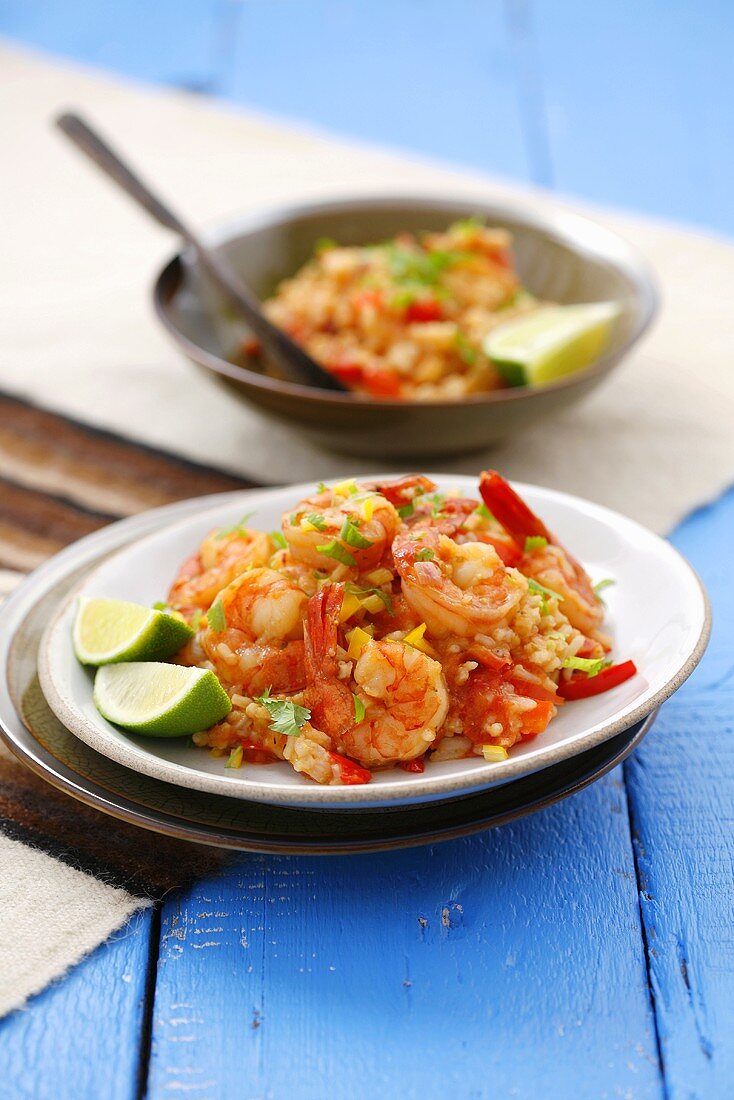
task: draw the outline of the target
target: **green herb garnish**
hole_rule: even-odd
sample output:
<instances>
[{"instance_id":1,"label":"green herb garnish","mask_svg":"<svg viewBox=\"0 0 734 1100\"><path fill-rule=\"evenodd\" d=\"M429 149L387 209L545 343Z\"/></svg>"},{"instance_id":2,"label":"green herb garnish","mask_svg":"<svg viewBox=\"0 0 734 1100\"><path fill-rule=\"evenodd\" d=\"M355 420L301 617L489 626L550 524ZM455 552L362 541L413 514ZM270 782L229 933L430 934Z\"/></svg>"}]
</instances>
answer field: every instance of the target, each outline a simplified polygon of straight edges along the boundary
<instances>
[{"instance_id":1,"label":"green herb garnish","mask_svg":"<svg viewBox=\"0 0 734 1100\"><path fill-rule=\"evenodd\" d=\"M325 253L339 247L337 242L331 238L327 237L321 237L315 242L314 249L314 253L318 258Z\"/></svg>"},{"instance_id":2,"label":"green herb garnish","mask_svg":"<svg viewBox=\"0 0 734 1100\"><path fill-rule=\"evenodd\" d=\"M600 594L605 588L615 585L616 581L612 578L604 578L593 585L593 591L598 602L604 605L605 602Z\"/></svg>"},{"instance_id":3,"label":"green herb garnish","mask_svg":"<svg viewBox=\"0 0 734 1100\"><path fill-rule=\"evenodd\" d=\"M378 587L373 586L369 587L363 587L351 582L347 582L345 586L345 590L348 594L352 594L359 597L375 595L382 600L386 610L391 616L394 614L391 594Z\"/></svg>"},{"instance_id":4,"label":"green herb garnish","mask_svg":"<svg viewBox=\"0 0 734 1100\"><path fill-rule=\"evenodd\" d=\"M460 358L468 365L473 367L476 363L478 354L477 350L460 330L457 330L455 341L456 348Z\"/></svg>"},{"instance_id":5,"label":"green herb garnish","mask_svg":"<svg viewBox=\"0 0 734 1100\"><path fill-rule=\"evenodd\" d=\"M611 661L608 661L603 658L596 659L576 657L575 656L564 659L562 663L562 667L586 672L589 678L596 676L605 668L611 666Z\"/></svg>"},{"instance_id":6,"label":"green herb garnish","mask_svg":"<svg viewBox=\"0 0 734 1100\"><path fill-rule=\"evenodd\" d=\"M538 549L543 549L547 547L549 541L543 536L529 536L525 538L524 548L524 552L528 553Z\"/></svg>"},{"instance_id":7,"label":"green herb garnish","mask_svg":"<svg viewBox=\"0 0 734 1100\"><path fill-rule=\"evenodd\" d=\"M415 510L415 505L413 501L411 501L397 509L399 516L403 519L407 518L414 514Z\"/></svg>"},{"instance_id":8,"label":"green herb garnish","mask_svg":"<svg viewBox=\"0 0 734 1100\"><path fill-rule=\"evenodd\" d=\"M341 563L348 566L356 566L356 560L335 538L324 544L317 545L316 551Z\"/></svg>"},{"instance_id":9,"label":"green herb garnish","mask_svg":"<svg viewBox=\"0 0 734 1100\"><path fill-rule=\"evenodd\" d=\"M434 551L429 548L422 548L416 556L416 561L432 561L435 556Z\"/></svg>"},{"instance_id":10,"label":"green herb garnish","mask_svg":"<svg viewBox=\"0 0 734 1100\"><path fill-rule=\"evenodd\" d=\"M475 510L475 513L481 517L489 521L494 521L494 516L487 507L485 503L481 502Z\"/></svg>"},{"instance_id":11,"label":"green herb garnish","mask_svg":"<svg viewBox=\"0 0 734 1100\"><path fill-rule=\"evenodd\" d=\"M168 612L169 606L166 602L161 601L157 601L151 605L152 609L164 612Z\"/></svg>"},{"instance_id":12,"label":"green herb garnish","mask_svg":"<svg viewBox=\"0 0 734 1100\"><path fill-rule=\"evenodd\" d=\"M326 493L328 490L328 488L324 482L320 481L317 485L317 492L320 494Z\"/></svg>"},{"instance_id":13,"label":"green herb garnish","mask_svg":"<svg viewBox=\"0 0 734 1100\"><path fill-rule=\"evenodd\" d=\"M347 516L345 518L340 531L339 537L350 546L360 549L365 549L369 548L373 545L372 541L364 537L359 531L356 523Z\"/></svg>"},{"instance_id":14,"label":"green herb garnish","mask_svg":"<svg viewBox=\"0 0 734 1100\"><path fill-rule=\"evenodd\" d=\"M270 727L272 731L291 736L298 736L301 728L311 717L311 713L309 709L301 706L290 700L271 698L271 689L269 688L255 700L267 709L272 720Z\"/></svg>"},{"instance_id":15,"label":"green herb garnish","mask_svg":"<svg viewBox=\"0 0 734 1100\"><path fill-rule=\"evenodd\" d=\"M530 590L541 595L541 614L546 614L548 610L548 599L553 598L560 602L564 598L555 591L545 587L532 578L528 578L528 585Z\"/></svg>"},{"instance_id":16,"label":"green herb garnish","mask_svg":"<svg viewBox=\"0 0 734 1100\"><path fill-rule=\"evenodd\" d=\"M207 612L207 622L210 629L217 633L223 632L227 626L227 620L223 605L220 596L218 596Z\"/></svg>"},{"instance_id":17,"label":"green herb garnish","mask_svg":"<svg viewBox=\"0 0 734 1100\"><path fill-rule=\"evenodd\" d=\"M321 532L325 531L327 528L327 523L324 517L319 513L313 512L306 515L305 519L316 529Z\"/></svg>"},{"instance_id":18,"label":"green herb garnish","mask_svg":"<svg viewBox=\"0 0 734 1100\"><path fill-rule=\"evenodd\" d=\"M192 629L197 630L199 629L200 622L202 615L201 609L197 608L194 610L189 623Z\"/></svg>"},{"instance_id":19,"label":"green herb garnish","mask_svg":"<svg viewBox=\"0 0 734 1100\"><path fill-rule=\"evenodd\" d=\"M287 542L281 531L277 530L270 532L270 537L273 543L280 549L287 549Z\"/></svg>"},{"instance_id":20,"label":"green herb garnish","mask_svg":"<svg viewBox=\"0 0 734 1100\"><path fill-rule=\"evenodd\" d=\"M353 695L355 718L355 724L359 724L363 719L365 715L365 706L361 699L357 695Z\"/></svg>"},{"instance_id":21,"label":"green herb garnish","mask_svg":"<svg viewBox=\"0 0 734 1100\"><path fill-rule=\"evenodd\" d=\"M247 532L246 523L254 514L254 512L248 512L236 523L227 527L221 528L214 537L219 540L233 533L243 534Z\"/></svg>"}]
</instances>

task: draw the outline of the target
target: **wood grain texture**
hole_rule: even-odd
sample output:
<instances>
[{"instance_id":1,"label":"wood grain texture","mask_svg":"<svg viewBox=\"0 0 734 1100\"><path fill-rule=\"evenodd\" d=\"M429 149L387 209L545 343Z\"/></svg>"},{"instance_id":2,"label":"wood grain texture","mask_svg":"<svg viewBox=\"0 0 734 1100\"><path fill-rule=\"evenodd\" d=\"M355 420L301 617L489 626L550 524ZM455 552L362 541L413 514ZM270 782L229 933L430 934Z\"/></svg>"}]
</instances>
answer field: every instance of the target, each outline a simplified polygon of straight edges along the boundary
<instances>
[{"instance_id":1,"label":"wood grain texture","mask_svg":"<svg viewBox=\"0 0 734 1100\"><path fill-rule=\"evenodd\" d=\"M734 495L733 491L715 506L698 512L675 532L673 542L697 565L714 601L714 630L709 650L696 674L663 709L653 734L625 765L640 876L642 909L650 958L649 962L668 1093L672 1099L731 1097L734 1087L734 818L734 593L729 552L719 552L734 540Z\"/></svg>"},{"instance_id":2,"label":"wood grain texture","mask_svg":"<svg viewBox=\"0 0 734 1100\"><path fill-rule=\"evenodd\" d=\"M151 910L143 910L114 937L74 968L67 976L32 999L28 1007L0 1020L0 1063L2 1067L0 1095L15 1100L136 1100L139 1071L140 1041L144 1023L146 978L153 916Z\"/></svg>"},{"instance_id":3,"label":"wood grain texture","mask_svg":"<svg viewBox=\"0 0 734 1100\"><path fill-rule=\"evenodd\" d=\"M221 875L202 881L164 906L148 1095L159 1098L182 1090L196 1098L297 1096L301 1100L399 1095L407 1097L478 1097L661 1096L661 1082L639 925L639 911L622 778L617 772L584 793L529 819L475 838L401 853L329 860L242 858Z\"/></svg>"}]
</instances>

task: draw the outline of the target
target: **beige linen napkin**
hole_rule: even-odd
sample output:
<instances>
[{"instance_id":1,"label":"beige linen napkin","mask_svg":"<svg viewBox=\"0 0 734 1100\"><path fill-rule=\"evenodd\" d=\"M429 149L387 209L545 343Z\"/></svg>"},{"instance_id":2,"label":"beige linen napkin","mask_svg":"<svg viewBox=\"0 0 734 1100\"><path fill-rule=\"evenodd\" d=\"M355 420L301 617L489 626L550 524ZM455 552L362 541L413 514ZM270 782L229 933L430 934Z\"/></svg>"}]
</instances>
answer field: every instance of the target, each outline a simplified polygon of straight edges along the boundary
<instances>
[{"instance_id":1,"label":"beige linen napkin","mask_svg":"<svg viewBox=\"0 0 734 1100\"><path fill-rule=\"evenodd\" d=\"M467 196L513 198L541 211L558 202L547 194L506 185L492 178L324 136L181 93L145 89L5 48L0 55L4 155L9 166L0 195L5 244L0 289L5 306L0 332L0 388L31 396L55 409L264 482L299 480L376 469L375 465L321 452L286 428L265 421L183 362L156 326L148 303L150 280L175 243L135 209L51 130L50 120L59 109L75 104L90 115L194 221L203 224L232 216L258 204L367 191L438 192ZM734 246L705 234L574 204L572 209L587 213L633 242L657 270L663 294L663 314L653 334L605 386L580 406L505 443L488 454L441 462L442 468L473 472L489 461L513 477L562 488L612 506L661 531L730 484L734 471L734 309Z\"/></svg>"}]
</instances>

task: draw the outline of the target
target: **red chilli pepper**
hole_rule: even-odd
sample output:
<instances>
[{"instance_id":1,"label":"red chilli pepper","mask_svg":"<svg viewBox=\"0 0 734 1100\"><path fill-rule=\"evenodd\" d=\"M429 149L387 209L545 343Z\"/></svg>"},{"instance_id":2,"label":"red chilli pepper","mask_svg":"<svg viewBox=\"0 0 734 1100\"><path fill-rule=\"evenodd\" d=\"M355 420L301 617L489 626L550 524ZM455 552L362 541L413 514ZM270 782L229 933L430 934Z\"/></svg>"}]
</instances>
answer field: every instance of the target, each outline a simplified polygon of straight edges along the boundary
<instances>
[{"instance_id":1,"label":"red chilli pepper","mask_svg":"<svg viewBox=\"0 0 734 1100\"><path fill-rule=\"evenodd\" d=\"M372 773L367 769L362 767L351 760L337 753L331 752L329 754L332 761L338 765L340 769L340 776L341 780L344 785L355 785L368 783L372 777Z\"/></svg>"},{"instance_id":2,"label":"red chilli pepper","mask_svg":"<svg viewBox=\"0 0 734 1100\"><path fill-rule=\"evenodd\" d=\"M433 298L418 298L407 306L404 316L405 323L422 323L442 320L443 315L443 311L441 303L437 300Z\"/></svg>"},{"instance_id":3,"label":"red chilli pepper","mask_svg":"<svg viewBox=\"0 0 734 1100\"><path fill-rule=\"evenodd\" d=\"M585 674L575 675L569 680L559 685L558 694L568 701L583 699L600 694L618 686L635 675L637 671L635 663L630 660L619 664L610 666L593 677L589 677Z\"/></svg>"}]
</instances>

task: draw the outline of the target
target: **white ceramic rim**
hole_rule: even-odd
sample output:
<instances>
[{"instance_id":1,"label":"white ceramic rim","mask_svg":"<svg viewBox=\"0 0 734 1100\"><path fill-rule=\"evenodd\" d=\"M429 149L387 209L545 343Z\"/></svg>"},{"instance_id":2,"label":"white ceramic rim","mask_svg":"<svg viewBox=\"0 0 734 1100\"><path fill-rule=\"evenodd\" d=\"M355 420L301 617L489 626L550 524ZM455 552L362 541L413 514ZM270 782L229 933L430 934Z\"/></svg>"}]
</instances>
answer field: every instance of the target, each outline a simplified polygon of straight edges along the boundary
<instances>
[{"instance_id":1,"label":"white ceramic rim","mask_svg":"<svg viewBox=\"0 0 734 1100\"><path fill-rule=\"evenodd\" d=\"M112 736L101 718L99 725L89 721L68 696L56 657L62 646L71 644L67 620L72 606L80 592L94 587L95 569L67 599L45 631L39 654L39 676L48 704L67 728L92 748L120 764L169 783L231 797L280 804L331 807L392 805L450 797L503 783L571 757L597 745L634 724L656 709L682 685L701 659L709 637L711 618L707 595L695 571L669 543L628 518L606 508L557 491L516 483L520 493L532 490L589 514L607 525L629 525L657 546L658 552L671 556L688 573L700 600L697 636L679 667L656 692L643 692L636 703L589 732L536 751L530 766L527 757L511 756L505 762L489 764L478 760L473 770L456 775L432 775L430 769L380 789L379 785L324 787L304 781L302 787L276 781L254 783L238 773L213 774L160 758L133 741L121 740L118 731ZM244 502L247 506L272 505L282 498L283 508L313 490L313 483L276 489L259 489L201 498L201 510L188 511L186 519L163 526L141 540L134 540L136 546L159 538L162 532L187 528L194 518L200 522L220 511L224 503ZM470 479L464 475L430 474L439 484L461 484ZM112 557L124 556L132 542ZM375 477L398 477L394 472Z\"/></svg>"}]
</instances>

